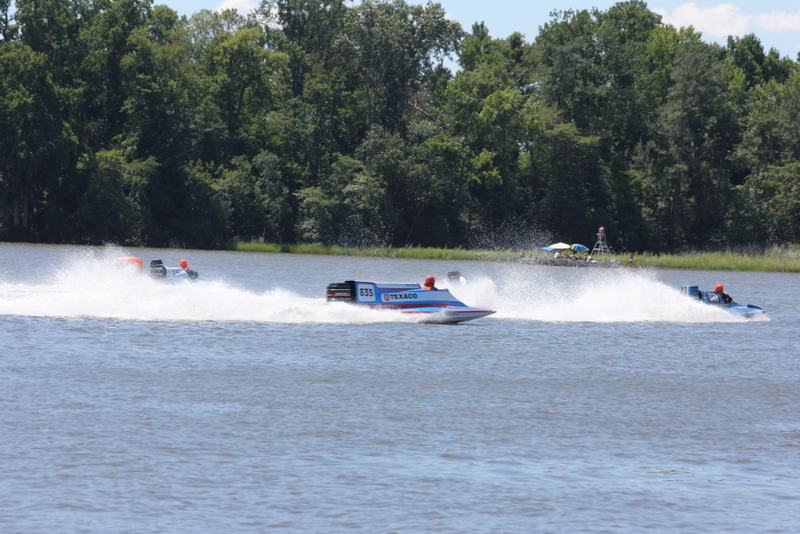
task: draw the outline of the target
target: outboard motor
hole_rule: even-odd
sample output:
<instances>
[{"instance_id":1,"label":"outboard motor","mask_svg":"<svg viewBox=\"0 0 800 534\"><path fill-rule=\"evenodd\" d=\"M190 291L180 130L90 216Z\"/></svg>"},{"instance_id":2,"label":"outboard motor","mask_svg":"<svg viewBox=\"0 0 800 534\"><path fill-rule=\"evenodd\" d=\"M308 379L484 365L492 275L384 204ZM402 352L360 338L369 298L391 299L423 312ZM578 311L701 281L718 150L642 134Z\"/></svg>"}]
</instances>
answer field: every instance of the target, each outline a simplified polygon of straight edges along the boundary
<instances>
[{"instance_id":1,"label":"outboard motor","mask_svg":"<svg viewBox=\"0 0 800 534\"><path fill-rule=\"evenodd\" d=\"M326 297L326 301L331 301L354 302L355 300L354 282L342 282L340 283L332 283L327 286Z\"/></svg>"},{"instance_id":2,"label":"outboard motor","mask_svg":"<svg viewBox=\"0 0 800 534\"><path fill-rule=\"evenodd\" d=\"M155 260L151 260L150 265L150 269L149 273L151 277L158 278L166 278L167 274L167 268L163 265L163 261L159 259Z\"/></svg>"},{"instance_id":3,"label":"outboard motor","mask_svg":"<svg viewBox=\"0 0 800 534\"><path fill-rule=\"evenodd\" d=\"M682 293L690 297L694 297L702 299L702 295L699 291L699 286L691 285L683 285L682 288Z\"/></svg>"}]
</instances>

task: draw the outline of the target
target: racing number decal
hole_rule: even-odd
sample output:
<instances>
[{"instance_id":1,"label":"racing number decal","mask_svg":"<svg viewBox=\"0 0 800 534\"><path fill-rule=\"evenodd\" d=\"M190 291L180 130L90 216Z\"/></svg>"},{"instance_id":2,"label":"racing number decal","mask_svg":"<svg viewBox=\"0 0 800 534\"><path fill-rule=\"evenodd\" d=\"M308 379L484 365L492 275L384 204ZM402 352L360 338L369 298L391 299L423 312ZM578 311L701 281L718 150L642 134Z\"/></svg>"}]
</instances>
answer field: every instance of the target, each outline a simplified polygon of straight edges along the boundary
<instances>
[{"instance_id":1,"label":"racing number decal","mask_svg":"<svg viewBox=\"0 0 800 534\"><path fill-rule=\"evenodd\" d=\"M368 284L358 284L357 289L358 300L364 302L375 302L375 290L373 286Z\"/></svg>"}]
</instances>

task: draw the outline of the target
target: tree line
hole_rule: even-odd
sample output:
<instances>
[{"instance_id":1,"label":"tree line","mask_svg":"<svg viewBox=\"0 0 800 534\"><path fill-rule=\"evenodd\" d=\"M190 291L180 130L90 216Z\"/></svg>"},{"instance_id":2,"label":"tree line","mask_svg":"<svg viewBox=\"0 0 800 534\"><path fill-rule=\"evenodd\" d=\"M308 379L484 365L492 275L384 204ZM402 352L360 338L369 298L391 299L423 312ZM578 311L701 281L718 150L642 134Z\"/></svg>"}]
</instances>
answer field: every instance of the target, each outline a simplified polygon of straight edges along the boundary
<instances>
[{"instance_id":1,"label":"tree line","mask_svg":"<svg viewBox=\"0 0 800 534\"><path fill-rule=\"evenodd\" d=\"M446 17L440 4L411 5L401 0L366 0L351 6L344 0L265 0L250 15L202 10L188 17L147 0L0 0L0 240L212 248L235 239L285 243L457 247L475 246L476 237L537 231L571 241L587 241L602 224L619 250L671 251L688 246L800 243L800 62L764 49L757 36L729 37L726 46L704 42L697 30L667 25L640 0L621 2L606 10L556 11L530 43L521 33L495 39L482 22L467 31Z\"/></svg>"}]
</instances>

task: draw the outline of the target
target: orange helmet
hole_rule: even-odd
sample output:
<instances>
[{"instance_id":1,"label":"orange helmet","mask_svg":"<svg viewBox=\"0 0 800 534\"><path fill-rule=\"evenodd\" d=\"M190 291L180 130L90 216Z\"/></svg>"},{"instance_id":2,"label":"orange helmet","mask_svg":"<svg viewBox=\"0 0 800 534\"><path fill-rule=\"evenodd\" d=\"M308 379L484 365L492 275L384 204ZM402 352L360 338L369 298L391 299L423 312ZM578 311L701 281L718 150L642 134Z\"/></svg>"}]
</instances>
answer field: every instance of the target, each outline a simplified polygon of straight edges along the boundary
<instances>
[{"instance_id":1,"label":"orange helmet","mask_svg":"<svg viewBox=\"0 0 800 534\"><path fill-rule=\"evenodd\" d=\"M717 284L715 287L715 291L716 293L720 293L724 292L724 288L722 284Z\"/></svg>"},{"instance_id":2,"label":"orange helmet","mask_svg":"<svg viewBox=\"0 0 800 534\"><path fill-rule=\"evenodd\" d=\"M181 260L180 260L179 264L181 268L186 269L188 268L188 264L187 260L183 259Z\"/></svg>"},{"instance_id":3,"label":"orange helmet","mask_svg":"<svg viewBox=\"0 0 800 534\"><path fill-rule=\"evenodd\" d=\"M433 286L435 283L435 277L430 275L426 277L424 286L425 285L427 287Z\"/></svg>"}]
</instances>

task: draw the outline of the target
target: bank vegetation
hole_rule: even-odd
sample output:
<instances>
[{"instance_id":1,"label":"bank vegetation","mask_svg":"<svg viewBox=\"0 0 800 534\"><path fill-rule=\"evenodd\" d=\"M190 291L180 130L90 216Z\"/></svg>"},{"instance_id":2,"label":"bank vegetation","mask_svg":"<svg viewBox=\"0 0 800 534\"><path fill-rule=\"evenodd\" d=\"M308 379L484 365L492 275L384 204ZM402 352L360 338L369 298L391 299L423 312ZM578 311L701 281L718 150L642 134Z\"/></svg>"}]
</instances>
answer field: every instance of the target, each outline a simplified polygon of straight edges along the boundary
<instances>
[{"instance_id":1,"label":"bank vegetation","mask_svg":"<svg viewBox=\"0 0 800 534\"><path fill-rule=\"evenodd\" d=\"M250 15L202 10L188 17L146 0L0 0L0 241L218 248L233 240L273 242L289 248L318 244L350 250L468 250L520 250L558 240L590 244L602 224L615 251L661 254L695 248L800 243L800 73L797 60L764 48L756 34L729 37L725 46L707 42L694 28L672 27L640 0L621 2L606 10L560 10L534 34L495 35L479 21L467 29L448 19L439 3L410 4L402 0L265 0Z\"/></svg>"},{"instance_id":2,"label":"bank vegetation","mask_svg":"<svg viewBox=\"0 0 800 534\"><path fill-rule=\"evenodd\" d=\"M800 273L800 246L785 247L741 247L719 251L705 251L687 250L677 253L652 253L596 254L593 260L606 263L615 262L623 266L639 268L695 269L704 270L761 271ZM497 249L493 250L455 249L428 247L353 247L314 245L277 244L253 241L228 243L224 248L244 252L301 254L416 259L429 259L463 261L494 261L513 262L520 261L521 257L549 257L553 255L538 250L518 249ZM581 257L589 253L583 252Z\"/></svg>"}]
</instances>

